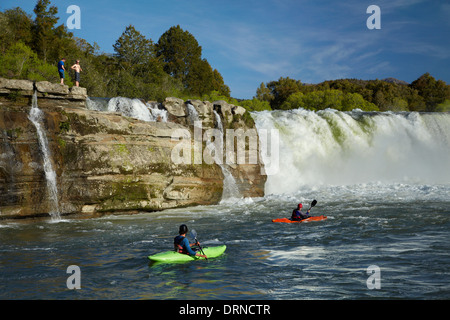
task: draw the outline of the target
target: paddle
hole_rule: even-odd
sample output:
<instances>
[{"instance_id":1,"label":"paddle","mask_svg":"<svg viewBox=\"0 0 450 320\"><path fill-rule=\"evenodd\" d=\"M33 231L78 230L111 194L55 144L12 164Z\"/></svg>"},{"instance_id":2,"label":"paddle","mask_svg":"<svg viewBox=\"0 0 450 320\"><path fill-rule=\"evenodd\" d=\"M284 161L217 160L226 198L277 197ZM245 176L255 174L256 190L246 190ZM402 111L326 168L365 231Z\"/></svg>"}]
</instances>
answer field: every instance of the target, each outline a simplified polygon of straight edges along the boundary
<instances>
[{"instance_id":1,"label":"paddle","mask_svg":"<svg viewBox=\"0 0 450 320\"><path fill-rule=\"evenodd\" d=\"M202 248L199 243L197 239L197 234L195 230L191 230L191 236L194 237L196 243L199 247L201 252L205 257L206 260L208 260L205 254L204 253Z\"/></svg>"},{"instance_id":2,"label":"paddle","mask_svg":"<svg viewBox=\"0 0 450 320\"><path fill-rule=\"evenodd\" d=\"M310 217L308 212L312 209L310 208L314 207L317 203L317 200L314 199L311 203L309 208L307 212L308 218L304 218L307 219L311 217L311 215Z\"/></svg>"},{"instance_id":3,"label":"paddle","mask_svg":"<svg viewBox=\"0 0 450 320\"><path fill-rule=\"evenodd\" d=\"M317 204L317 200L313 200L311 204L309 209L308 210L308 211Z\"/></svg>"}]
</instances>

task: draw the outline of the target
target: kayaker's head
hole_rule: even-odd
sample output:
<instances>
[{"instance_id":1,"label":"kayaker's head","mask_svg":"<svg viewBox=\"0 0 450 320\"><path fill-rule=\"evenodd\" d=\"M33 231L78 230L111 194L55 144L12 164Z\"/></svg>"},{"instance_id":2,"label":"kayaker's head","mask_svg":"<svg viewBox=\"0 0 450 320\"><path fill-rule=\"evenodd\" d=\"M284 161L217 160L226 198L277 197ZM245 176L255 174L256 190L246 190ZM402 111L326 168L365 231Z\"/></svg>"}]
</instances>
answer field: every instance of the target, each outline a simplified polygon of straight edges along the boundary
<instances>
[{"instance_id":1,"label":"kayaker's head","mask_svg":"<svg viewBox=\"0 0 450 320\"><path fill-rule=\"evenodd\" d=\"M300 202L298 205L298 209L302 209L303 206Z\"/></svg>"},{"instance_id":2,"label":"kayaker's head","mask_svg":"<svg viewBox=\"0 0 450 320\"><path fill-rule=\"evenodd\" d=\"M180 236L182 234L186 234L188 231L188 227L184 224L182 224L179 228L179 232Z\"/></svg>"}]
</instances>

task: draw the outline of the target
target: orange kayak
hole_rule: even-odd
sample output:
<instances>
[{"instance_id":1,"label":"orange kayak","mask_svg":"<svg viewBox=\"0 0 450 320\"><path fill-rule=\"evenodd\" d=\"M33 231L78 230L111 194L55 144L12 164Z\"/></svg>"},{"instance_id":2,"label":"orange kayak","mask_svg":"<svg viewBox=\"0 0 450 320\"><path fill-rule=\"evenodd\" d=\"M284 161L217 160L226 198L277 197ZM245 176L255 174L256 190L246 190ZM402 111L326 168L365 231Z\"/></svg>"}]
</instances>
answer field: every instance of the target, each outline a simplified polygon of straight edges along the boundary
<instances>
[{"instance_id":1,"label":"orange kayak","mask_svg":"<svg viewBox=\"0 0 450 320\"><path fill-rule=\"evenodd\" d=\"M283 218L273 219L272 222L287 223L300 223L312 221L319 221L327 219L327 217L322 215L320 216L314 216L298 221L294 221L287 218Z\"/></svg>"}]
</instances>

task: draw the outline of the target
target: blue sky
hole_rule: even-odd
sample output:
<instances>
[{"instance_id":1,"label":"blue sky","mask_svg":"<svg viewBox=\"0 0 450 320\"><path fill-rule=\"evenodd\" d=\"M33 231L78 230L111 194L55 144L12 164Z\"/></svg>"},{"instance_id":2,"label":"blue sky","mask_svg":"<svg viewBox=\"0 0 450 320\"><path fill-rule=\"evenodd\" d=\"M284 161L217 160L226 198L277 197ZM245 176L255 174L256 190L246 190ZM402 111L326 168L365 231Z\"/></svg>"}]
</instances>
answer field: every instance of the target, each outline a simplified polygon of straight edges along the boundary
<instances>
[{"instance_id":1,"label":"blue sky","mask_svg":"<svg viewBox=\"0 0 450 320\"><path fill-rule=\"evenodd\" d=\"M392 77L411 82L426 72L450 84L450 0L352 0L348 1L310 0L208 0L119 0L53 0L52 4L58 6L60 19L58 24L65 23L70 15L65 12L69 5L78 5L81 10L81 30L72 30L74 35L99 44L103 52L113 53L112 46L129 24L133 24L142 34L156 42L162 34L172 26L178 25L193 34L202 47L203 57L223 75L225 83L230 87L232 96L238 98L252 98L261 82L265 83L283 77L290 77L306 83L317 83L327 80L345 78L372 79ZM366 22L370 15L366 13L368 6L374 4L381 8L381 29L368 30ZM17 6L32 14L36 0L0 0L0 11Z\"/></svg>"}]
</instances>

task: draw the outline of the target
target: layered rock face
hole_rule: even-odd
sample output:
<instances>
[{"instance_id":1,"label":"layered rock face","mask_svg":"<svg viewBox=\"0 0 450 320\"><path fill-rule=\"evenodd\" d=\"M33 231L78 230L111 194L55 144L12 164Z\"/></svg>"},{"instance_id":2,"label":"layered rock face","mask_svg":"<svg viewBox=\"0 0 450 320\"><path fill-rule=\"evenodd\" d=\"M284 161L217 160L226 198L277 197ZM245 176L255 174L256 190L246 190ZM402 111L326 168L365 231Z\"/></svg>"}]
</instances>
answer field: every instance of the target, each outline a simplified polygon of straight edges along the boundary
<instances>
[{"instance_id":1,"label":"layered rock face","mask_svg":"<svg viewBox=\"0 0 450 320\"><path fill-rule=\"evenodd\" d=\"M37 94L38 107L43 113L42 124L47 138L52 167L56 175L58 206L61 215L76 213L89 215L119 212L155 211L169 208L216 204L221 200L224 186L224 166L216 163L195 162L179 163L173 160L173 151L181 142L174 138L174 132L186 132L189 146L193 151L195 144L192 111L194 107L197 119L202 123L201 134L210 128L217 128L217 114L224 129L254 129L253 121L245 109L222 102L185 101L169 97L159 108L168 110L168 122L148 122L125 116L120 113L86 109L86 89L33 81L0 79L0 218L14 218L40 216L47 216L52 209L44 166L44 159L36 128L29 118L33 93ZM231 172L242 197L263 197L265 180L262 163L242 163L227 165L227 172ZM245 153L259 153L252 144Z\"/></svg>"}]
</instances>

